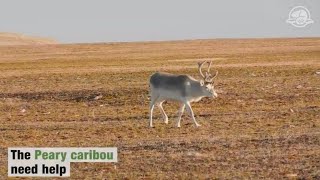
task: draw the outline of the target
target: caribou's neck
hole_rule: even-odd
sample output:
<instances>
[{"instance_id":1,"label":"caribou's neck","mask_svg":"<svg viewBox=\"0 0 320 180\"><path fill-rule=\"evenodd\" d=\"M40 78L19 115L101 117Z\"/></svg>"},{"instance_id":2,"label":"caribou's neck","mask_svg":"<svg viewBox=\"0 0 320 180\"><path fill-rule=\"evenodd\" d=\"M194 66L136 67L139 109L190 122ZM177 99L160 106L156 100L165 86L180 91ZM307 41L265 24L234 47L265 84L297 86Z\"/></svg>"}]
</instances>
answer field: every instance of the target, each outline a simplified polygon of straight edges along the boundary
<instances>
[{"instance_id":1,"label":"caribou's neck","mask_svg":"<svg viewBox=\"0 0 320 180\"><path fill-rule=\"evenodd\" d=\"M188 93L190 93L188 98L191 102L195 102L200 101L203 97L207 97L206 96L202 90L202 88L200 82L201 81L193 81L191 86L192 88L192 90Z\"/></svg>"}]
</instances>

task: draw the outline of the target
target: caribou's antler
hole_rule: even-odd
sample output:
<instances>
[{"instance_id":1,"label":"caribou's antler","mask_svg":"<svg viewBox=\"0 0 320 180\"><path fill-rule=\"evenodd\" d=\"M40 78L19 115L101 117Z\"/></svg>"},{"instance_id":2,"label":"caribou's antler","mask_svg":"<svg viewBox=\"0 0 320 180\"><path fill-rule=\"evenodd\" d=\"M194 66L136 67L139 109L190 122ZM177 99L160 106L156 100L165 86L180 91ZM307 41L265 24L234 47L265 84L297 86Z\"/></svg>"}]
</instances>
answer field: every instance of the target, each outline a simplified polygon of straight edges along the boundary
<instances>
[{"instance_id":1,"label":"caribou's antler","mask_svg":"<svg viewBox=\"0 0 320 180\"><path fill-rule=\"evenodd\" d=\"M208 61L208 68L207 72L210 73L210 70L212 62L211 60L209 63Z\"/></svg>"},{"instance_id":2,"label":"caribou's antler","mask_svg":"<svg viewBox=\"0 0 320 180\"><path fill-rule=\"evenodd\" d=\"M210 70L212 62L213 61L208 62L206 61L202 61L204 62L200 62L198 63L199 67L199 72L200 74L206 82L213 82L213 79L218 75L218 71L217 70L215 74L213 77L210 73ZM206 73L205 71L205 76L202 72L202 67L206 62L208 63L208 68Z\"/></svg>"},{"instance_id":3,"label":"caribou's antler","mask_svg":"<svg viewBox=\"0 0 320 180\"><path fill-rule=\"evenodd\" d=\"M213 82L214 78L218 75L218 71L217 70L215 74L212 78L211 76L213 75L209 74L208 75L205 80L205 81L210 83Z\"/></svg>"},{"instance_id":4,"label":"caribou's antler","mask_svg":"<svg viewBox=\"0 0 320 180\"><path fill-rule=\"evenodd\" d=\"M215 75L211 78L213 79L218 75L218 71L216 71Z\"/></svg>"},{"instance_id":5,"label":"caribou's antler","mask_svg":"<svg viewBox=\"0 0 320 180\"><path fill-rule=\"evenodd\" d=\"M201 76L205 79L207 77L205 76L204 76L202 72L202 68L203 64L207 61L202 61L204 62L199 62L198 65L198 69Z\"/></svg>"}]
</instances>

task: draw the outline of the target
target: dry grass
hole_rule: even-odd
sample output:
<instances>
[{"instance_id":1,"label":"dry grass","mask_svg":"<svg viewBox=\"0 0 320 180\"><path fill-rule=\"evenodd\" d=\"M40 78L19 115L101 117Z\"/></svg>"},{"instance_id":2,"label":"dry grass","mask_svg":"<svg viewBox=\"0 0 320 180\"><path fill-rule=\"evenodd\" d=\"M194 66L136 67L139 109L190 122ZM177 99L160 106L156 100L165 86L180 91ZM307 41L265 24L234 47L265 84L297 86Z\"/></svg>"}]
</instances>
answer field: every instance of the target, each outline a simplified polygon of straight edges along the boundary
<instances>
[{"instance_id":1,"label":"dry grass","mask_svg":"<svg viewBox=\"0 0 320 180\"><path fill-rule=\"evenodd\" d=\"M157 178L172 179L168 177L189 179L200 178L270 178L274 179L285 178L320 178L320 76L315 73L320 70L320 38L301 39L209 40L137 43L90 44L0 47L0 170L0 176L7 177L6 147L19 146L56 147L102 147L113 146L118 147L119 162L114 164L102 163L74 163L71 167L71 177L75 179L84 178L109 178L150 179ZM196 129L188 116L184 115L181 129L174 127L178 107L176 103L169 102L164 105L169 117L169 125L165 125L157 108L155 116L155 128L148 128L148 78L156 70L178 73L186 73L198 77L195 62L200 59L213 59L213 63L219 73L216 83L216 87L220 93L217 100L205 99L192 105L201 127ZM102 99L94 100L97 95L102 95Z\"/></svg>"}]
</instances>

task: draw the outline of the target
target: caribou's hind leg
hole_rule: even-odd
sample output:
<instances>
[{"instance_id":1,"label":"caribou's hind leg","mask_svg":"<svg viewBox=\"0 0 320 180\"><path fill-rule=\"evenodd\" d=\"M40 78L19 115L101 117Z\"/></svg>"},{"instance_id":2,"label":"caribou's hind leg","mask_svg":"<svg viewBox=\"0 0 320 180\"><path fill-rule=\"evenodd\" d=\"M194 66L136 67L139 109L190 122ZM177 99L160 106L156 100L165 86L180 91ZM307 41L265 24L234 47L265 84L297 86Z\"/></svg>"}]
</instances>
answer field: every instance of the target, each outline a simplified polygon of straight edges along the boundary
<instances>
[{"instance_id":1,"label":"caribou's hind leg","mask_svg":"<svg viewBox=\"0 0 320 180\"><path fill-rule=\"evenodd\" d=\"M152 123L153 119L152 118L153 114L154 106L156 102L159 97L159 95L153 92L151 94L150 109L150 117L149 126L152 127L153 127L153 121Z\"/></svg>"},{"instance_id":2,"label":"caribou's hind leg","mask_svg":"<svg viewBox=\"0 0 320 180\"><path fill-rule=\"evenodd\" d=\"M177 123L177 127L181 127L180 124L181 118L183 114L185 108L185 104L182 104L180 108L179 109Z\"/></svg>"}]
</instances>

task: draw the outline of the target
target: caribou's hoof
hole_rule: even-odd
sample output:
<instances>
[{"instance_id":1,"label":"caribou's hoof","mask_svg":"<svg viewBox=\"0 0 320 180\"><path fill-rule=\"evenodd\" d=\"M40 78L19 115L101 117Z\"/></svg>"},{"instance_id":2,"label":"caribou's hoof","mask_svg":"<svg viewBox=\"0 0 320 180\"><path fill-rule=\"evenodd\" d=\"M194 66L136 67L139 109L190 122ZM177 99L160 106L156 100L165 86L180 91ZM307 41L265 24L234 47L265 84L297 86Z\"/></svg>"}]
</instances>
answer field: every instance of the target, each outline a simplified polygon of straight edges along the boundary
<instances>
[{"instance_id":1,"label":"caribou's hoof","mask_svg":"<svg viewBox=\"0 0 320 180\"><path fill-rule=\"evenodd\" d=\"M200 127L201 125L200 124L196 124L196 127Z\"/></svg>"},{"instance_id":2,"label":"caribou's hoof","mask_svg":"<svg viewBox=\"0 0 320 180\"><path fill-rule=\"evenodd\" d=\"M168 124L168 119L163 122L166 124Z\"/></svg>"},{"instance_id":3,"label":"caribou's hoof","mask_svg":"<svg viewBox=\"0 0 320 180\"><path fill-rule=\"evenodd\" d=\"M178 125L176 126L179 128L182 126Z\"/></svg>"}]
</instances>

